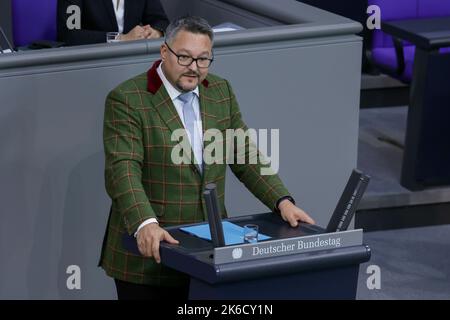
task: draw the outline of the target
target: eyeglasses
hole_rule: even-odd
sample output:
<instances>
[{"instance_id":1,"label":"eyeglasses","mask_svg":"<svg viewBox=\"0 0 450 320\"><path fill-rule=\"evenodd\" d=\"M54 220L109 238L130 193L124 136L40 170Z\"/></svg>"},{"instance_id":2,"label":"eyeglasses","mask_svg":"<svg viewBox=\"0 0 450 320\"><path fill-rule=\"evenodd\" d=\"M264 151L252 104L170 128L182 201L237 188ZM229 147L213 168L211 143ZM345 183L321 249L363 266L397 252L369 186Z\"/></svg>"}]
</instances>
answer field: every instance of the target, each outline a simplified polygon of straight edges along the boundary
<instances>
[{"instance_id":1,"label":"eyeglasses","mask_svg":"<svg viewBox=\"0 0 450 320\"><path fill-rule=\"evenodd\" d=\"M167 43L166 41L165 44L171 53L172 53L177 57L177 61L179 65L184 66L189 66L195 61L198 68L207 68L210 66L214 59L212 58L208 58L204 57L194 58L190 56L186 55L180 55L174 52Z\"/></svg>"}]
</instances>

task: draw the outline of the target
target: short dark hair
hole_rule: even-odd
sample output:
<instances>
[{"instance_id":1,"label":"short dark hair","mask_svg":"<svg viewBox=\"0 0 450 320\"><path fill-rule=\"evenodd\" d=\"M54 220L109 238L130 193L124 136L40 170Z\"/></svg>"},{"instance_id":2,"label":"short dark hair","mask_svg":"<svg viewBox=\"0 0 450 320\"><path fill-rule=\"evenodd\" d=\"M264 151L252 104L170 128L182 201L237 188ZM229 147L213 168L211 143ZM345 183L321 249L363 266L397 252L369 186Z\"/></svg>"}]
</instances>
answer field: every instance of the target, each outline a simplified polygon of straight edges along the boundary
<instances>
[{"instance_id":1,"label":"short dark hair","mask_svg":"<svg viewBox=\"0 0 450 320\"><path fill-rule=\"evenodd\" d=\"M194 16L185 16L172 21L166 29L165 36L165 40L167 43L171 43L178 33L178 32L182 30L190 32L196 34L203 34L208 36L212 43L214 36L213 31L211 27L208 22L204 19L200 17Z\"/></svg>"}]
</instances>

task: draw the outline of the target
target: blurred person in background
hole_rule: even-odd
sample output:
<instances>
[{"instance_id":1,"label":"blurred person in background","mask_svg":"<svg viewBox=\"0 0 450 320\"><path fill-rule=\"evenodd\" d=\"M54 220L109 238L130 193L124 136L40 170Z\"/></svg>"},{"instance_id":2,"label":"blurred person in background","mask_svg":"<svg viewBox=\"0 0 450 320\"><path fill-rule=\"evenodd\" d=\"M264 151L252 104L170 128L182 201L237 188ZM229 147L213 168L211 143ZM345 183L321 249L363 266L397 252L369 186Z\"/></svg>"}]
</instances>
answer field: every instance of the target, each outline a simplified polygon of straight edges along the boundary
<instances>
[{"instance_id":1,"label":"blurred person in background","mask_svg":"<svg viewBox=\"0 0 450 320\"><path fill-rule=\"evenodd\" d=\"M162 6L159 0L58 0L58 15L57 19L58 33L58 41L64 42L67 46L76 45L102 43L106 42L108 32L118 32L116 40L125 41L149 39L154 39L162 37L169 22ZM67 22L74 15L74 11L69 8L74 5L80 7L80 14L81 28L70 30Z\"/></svg>"}]
</instances>

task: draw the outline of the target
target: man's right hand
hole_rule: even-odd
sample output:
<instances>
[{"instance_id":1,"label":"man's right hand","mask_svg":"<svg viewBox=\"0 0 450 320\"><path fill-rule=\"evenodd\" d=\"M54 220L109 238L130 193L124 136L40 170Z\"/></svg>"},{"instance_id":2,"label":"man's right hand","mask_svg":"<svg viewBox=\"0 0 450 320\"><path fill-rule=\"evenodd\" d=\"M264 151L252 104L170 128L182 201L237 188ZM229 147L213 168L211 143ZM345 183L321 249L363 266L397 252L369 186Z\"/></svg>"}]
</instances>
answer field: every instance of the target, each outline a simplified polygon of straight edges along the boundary
<instances>
[{"instance_id":1,"label":"man's right hand","mask_svg":"<svg viewBox=\"0 0 450 320\"><path fill-rule=\"evenodd\" d=\"M139 231L137 235L137 242L139 250L142 255L146 257L153 257L157 263L161 263L160 255L159 251L160 241L165 241L172 244L177 244L180 242L175 239L165 230L158 225L158 223L151 223L146 225L141 229Z\"/></svg>"},{"instance_id":2,"label":"man's right hand","mask_svg":"<svg viewBox=\"0 0 450 320\"><path fill-rule=\"evenodd\" d=\"M145 39L149 36L151 35L152 31L146 26L140 26L138 25L135 27L130 31L126 34L122 34L119 36L119 40L124 41L141 40Z\"/></svg>"}]
</instances>

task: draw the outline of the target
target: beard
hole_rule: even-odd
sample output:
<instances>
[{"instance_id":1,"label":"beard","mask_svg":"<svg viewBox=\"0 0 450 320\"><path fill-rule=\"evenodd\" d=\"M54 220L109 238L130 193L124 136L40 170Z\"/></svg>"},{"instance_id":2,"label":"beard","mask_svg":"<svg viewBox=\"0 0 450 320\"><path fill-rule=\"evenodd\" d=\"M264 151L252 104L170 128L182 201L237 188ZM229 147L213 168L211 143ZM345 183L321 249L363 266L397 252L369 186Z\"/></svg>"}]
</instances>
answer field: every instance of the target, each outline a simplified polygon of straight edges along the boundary
<instances>
[{"instance_id":1,"label":"beard","mask_svg":"<svg viewBox=\"0 0 450 320\"><path fill-rule=\"evenodd\" d=\"M176 82L176 88L183 92L188 92L194 90L198 85L200 81L200 74L193 72L189 73L186 73L180 76ZM180 79L184 76L191 77L193 78L185 78L184 80ZM191 83L185 80L188 79L192 79L192 83Z\"/></svg>"}]
</instances>

